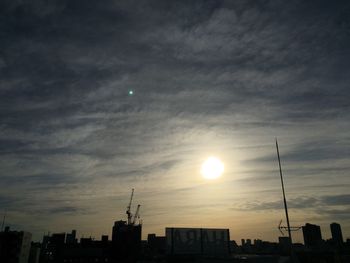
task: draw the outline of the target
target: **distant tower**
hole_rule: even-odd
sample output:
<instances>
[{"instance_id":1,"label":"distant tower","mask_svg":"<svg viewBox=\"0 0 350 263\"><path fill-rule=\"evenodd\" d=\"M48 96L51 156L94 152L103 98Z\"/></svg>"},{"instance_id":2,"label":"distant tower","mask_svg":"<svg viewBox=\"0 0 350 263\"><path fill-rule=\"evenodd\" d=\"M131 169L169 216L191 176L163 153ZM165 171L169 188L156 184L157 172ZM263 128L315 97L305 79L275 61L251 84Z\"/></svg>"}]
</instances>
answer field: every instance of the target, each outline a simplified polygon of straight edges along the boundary
<instances>
[{"instance_id":1,"label":"distant tower","mask_svg":"<svg viewBox=\"0 0 350 263\"><path fill-rule=\"evenodd\" d=\"M319 248L322 242L322 238L320 226L312 224L306 223L305 226L302 227L303 234L305 246L311 248Z\"/></svg>"},{"instance_id":2,"label":"distant tower","mask_svg":"<svg viewBox=\"0 0 350 263\"><path fill-rule=\"evenodd\" d=\"M336 223L332 223L331 225L330 223L331 234L332 232L332 238L335 243L339 245L342 245L343 243L343 238L340 224Z\"/></svg>"}]
</instances>

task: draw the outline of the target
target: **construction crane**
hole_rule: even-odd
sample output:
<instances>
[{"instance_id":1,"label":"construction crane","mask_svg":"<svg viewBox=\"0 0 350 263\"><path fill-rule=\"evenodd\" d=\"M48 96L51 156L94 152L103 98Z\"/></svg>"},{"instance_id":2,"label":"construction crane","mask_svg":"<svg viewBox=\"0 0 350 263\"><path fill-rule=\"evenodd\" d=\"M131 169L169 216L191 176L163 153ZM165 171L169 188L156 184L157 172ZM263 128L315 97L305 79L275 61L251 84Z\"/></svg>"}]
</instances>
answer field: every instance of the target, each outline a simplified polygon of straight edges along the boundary
<instances>
[{"instance_id":1,"label":"construction crane","mask_svg":"<svg viewBox=\"0 0 350 263\"><path fill-rule=\"evenodd\" d=\"M132 223L134 225L136 221L136 219L139 219L140 218L139 214L140 206L142 205L138 204L136 211L134 215L134 217Z\"/></svg>"},{"instance_id":2,"label":"construction crane","mask_svg":"<svg viewBox=\"0 0 350 263\"><path fill-rule=\"evenodd\" d=\"M287 231L289 229L287 228L289 227L285 226L280 225L282 224L282 220L281 219L279 224L278 227L279 230L283 237L284 235L283 231ZM290 226L289 228L291 232L292 231L297 231L301 229L303 227L299 226Z\"/></svg>"},{"instance_id":3,"label":"construction crane","mask_svg":"<svg viewBox=\"0 0 350 263\"><path fill-rule=\"evenodd\" d=\"M132 214L130 210L131 210L131 206L134 193L134 189L132 189L132 191L129 204L127 208L126 215L127 213L127 224L130 225L132 220Z\"/></svg>"}]
</instances>

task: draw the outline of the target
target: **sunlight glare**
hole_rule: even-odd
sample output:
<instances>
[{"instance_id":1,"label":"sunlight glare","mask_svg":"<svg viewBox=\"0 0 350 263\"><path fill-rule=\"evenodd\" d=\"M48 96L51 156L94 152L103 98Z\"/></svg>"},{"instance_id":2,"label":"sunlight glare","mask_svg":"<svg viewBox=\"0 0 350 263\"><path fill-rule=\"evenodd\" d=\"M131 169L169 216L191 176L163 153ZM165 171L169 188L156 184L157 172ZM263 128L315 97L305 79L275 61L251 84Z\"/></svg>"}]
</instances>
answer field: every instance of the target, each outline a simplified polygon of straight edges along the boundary
<instances>
[{"instance_id":1,"label":"sunlight glare","mask_svg":"<svg viewBox=\"0 0 350 263\"><path fill-rule=\"evenodd\" d=\"M211 180L219 178L222 174L224 170L224 165L218 158L214 157L210 157L205 161L204 161L201 167L201 173L203 177L203 178Z\"/></svg>"}]
</instances>

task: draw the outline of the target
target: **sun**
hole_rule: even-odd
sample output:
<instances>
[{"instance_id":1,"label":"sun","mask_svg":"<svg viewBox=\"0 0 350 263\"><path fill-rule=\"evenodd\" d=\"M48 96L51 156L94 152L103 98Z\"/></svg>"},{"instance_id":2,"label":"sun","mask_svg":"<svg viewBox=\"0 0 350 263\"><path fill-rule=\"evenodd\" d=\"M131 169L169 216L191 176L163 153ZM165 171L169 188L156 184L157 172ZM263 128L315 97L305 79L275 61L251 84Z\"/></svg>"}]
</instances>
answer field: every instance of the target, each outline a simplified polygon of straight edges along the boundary
<instances>
[{"instance_id":1,"label":"sun","mask_svg":"<svg viewBox=\"0 0 350 263\"><path fill-rule=\"evenodd\" d=\"M201 167L201 173L203 177L204 178L210 180L216 179L220 177L222 174L224 170L224 164L218 158L211 156L213 157L210 157L204 161Z\"/></svg>"}]
</instances>

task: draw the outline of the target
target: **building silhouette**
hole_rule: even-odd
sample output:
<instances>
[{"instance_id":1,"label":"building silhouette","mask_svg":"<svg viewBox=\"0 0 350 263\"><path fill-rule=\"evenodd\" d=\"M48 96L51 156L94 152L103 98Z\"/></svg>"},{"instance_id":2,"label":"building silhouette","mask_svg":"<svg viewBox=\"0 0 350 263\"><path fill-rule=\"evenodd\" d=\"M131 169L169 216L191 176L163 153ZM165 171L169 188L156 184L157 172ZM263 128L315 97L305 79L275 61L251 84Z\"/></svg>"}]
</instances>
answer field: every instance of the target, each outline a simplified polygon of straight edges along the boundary
<instances>
[{"instance_id":1,"label":"building silhouette","mask_svg":"<svg viewBox=\"0 0 350 263\"><path fill-rule=\"evenodd\" d=\"M110 241L108 241L108 236L104 235L100 240L95 240L91 237L85 238L81 237L79 242L75 237L77 232L74 229L71 234L61 233L56 233L48 236L44 236L43 241L41 246L41 250L40 263L61 263L70 262L74 263L77 262L81 263L88 262L100 263L111 262L111 250Z\"/></svg>"},{"instance_id":2,"label":"building silhouette","mask_svg":"<svg viewBox=\"0 0 350 263\"><path fill-rule=\"evenodd\" d=\"M165 255L166 249L166 237L164 236L156 236L156 234L148 234L147 242L148 250L149 254L153 256L156 255Z\"/></svg>"},{"instance_id":3,"label":"building silhouette","mask_svg":"<svg viewBox=\"0 0 350 263\"><path fill-rule=\"evenodd\" d=\"M71 233L67 233L66 236L66 244L73 244L77 243L76 232L76 230L72 230L72 232Z\"/></svg>"},{"instance_id":4,"label":"building silhouette","mask_svg":"<svg viewBox=\"0 0 350 263\"><path fill-rule=\"evenodd\" d=\"M188 228L166 227L165 231L166 235L166 244L167 250L166 252L169 257L187 256L190 255L195 256L197 255L215 257L224 257L230 254L230 238L229 229L192 228Z\"/></svg>"},{"instance_id":5,"label":"building silhouette","mask_svg":"<svg viewBox=\"0 0 350 263\"><path fill-rule=\"evenodd\" d=\"M113 256L114 259L125 259L128 261L132 261L136 260L139 256L141 251L141 242L142 224L128 224L126 221L120 220L115 222L112 231L112 246L114 251Z\"/></svg>"},{"instance_id":6,"label":"building silhouette","mask_svg":"<svg viewBox=\"0 0 350 263\"><path fill-rule=\"evenodd\" d=\"M31 245L30 252L29 256L28 263L39 263L40 261L41 245L41 243L37 242L32 242Z\"/></svg>"},{"instance_id":7,"label":"building silhouette","mask_svg":"<svg viewBox=\"0 0 350 263\"><path fill-rule=\"evenodd\" d=\"M289 237L285 236L280 236L279 239L279 250L282 255L289 255L290 251L291 244L290 239Z\"/></svg>"},{"instance_id":8,"label":"building silhouette","mask_svg":"<svg viewBox=\"0 0 350 263\"><path fill-rule=\"evenodd\" d=\"M318 248L321 246L322 242L322 238L320 226L308 223L306 223L302 228L303 235L304 239L304 243L307 248Z\"/></svg>"},{"instance_id":9,"label":"building silhouette","mask_svg":"<svg viewBox=\"0 0 350 263\"><path fill-rule=\"evenodd\" d=\"M334 222L330 224L330 226L332 237L333 242L337 245L340 246L344 243L340 224Z\"/></svg>"},{"instance_id":10,"label":"building silhouette","mask_svg":"<svg viewBox=\"0 0 350 263\"><path fill-rule=\"evenodd\" d=\"M10 227L6 227L4 232L0 232L0 262L13 263L27 263L29 258L30 251L31 245L32 234L28 232L20 231L21 232L15 231L10 231Z\"/></svg>"}]
</instances>

